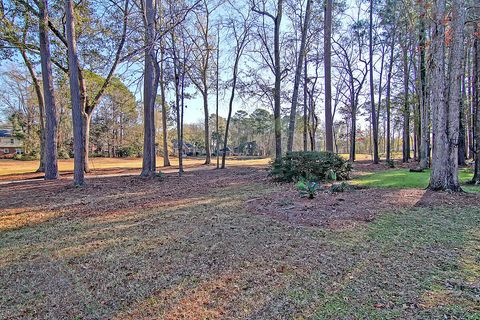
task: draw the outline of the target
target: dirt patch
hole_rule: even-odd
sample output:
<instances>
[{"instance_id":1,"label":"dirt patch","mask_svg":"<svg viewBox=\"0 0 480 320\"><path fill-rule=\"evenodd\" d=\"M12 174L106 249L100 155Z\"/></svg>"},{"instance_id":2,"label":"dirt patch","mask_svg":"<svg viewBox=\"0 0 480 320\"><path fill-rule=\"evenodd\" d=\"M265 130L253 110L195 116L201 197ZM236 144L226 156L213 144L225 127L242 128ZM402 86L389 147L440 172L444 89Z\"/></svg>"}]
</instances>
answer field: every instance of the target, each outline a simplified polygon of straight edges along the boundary
<instances>
[{"instance_id":1,"label":"dirt patch","mask_svg":"<svg viewBox=\"0 0 480 320\"><path fill-rule=\"evenodd\" d=\"M444 192L435 192L418 189L365 189L346 191L341 193L321 192L314 199L302 198L292 185L279 185L277 191L265 197L249 200L247 206L250 212L257 214L265 215L294 224L298 224L310 226L319 226L335 228L344 228L367 222L373 221L377 215L381 213L402 210L414 207L462 206L467 207L475 205L480 200L480 196L476 194L452 194Z\"/></svg>"}]
</instances>

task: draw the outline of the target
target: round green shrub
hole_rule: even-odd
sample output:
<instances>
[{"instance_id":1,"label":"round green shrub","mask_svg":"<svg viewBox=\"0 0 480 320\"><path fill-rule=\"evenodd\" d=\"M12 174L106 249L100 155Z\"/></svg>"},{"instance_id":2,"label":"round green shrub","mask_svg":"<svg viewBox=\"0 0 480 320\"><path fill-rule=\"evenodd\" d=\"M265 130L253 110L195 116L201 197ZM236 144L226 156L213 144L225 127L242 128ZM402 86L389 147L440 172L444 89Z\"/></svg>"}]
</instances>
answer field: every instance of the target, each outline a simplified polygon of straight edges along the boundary
<instances>
[{"instance_id":1,"label":"round green shrub","mask_svg":"<svg viewBox=\"0 0 480 320\"><path fill-rule=\"evenodd\" d=\"M340 181L349 179L351 170L352 168L350 163L334 153L326 152L298 151L300 152L289 152L279 161L271 163L270 174L275 180L283 182L290 182L297 181L302 178L315 181L336 180Z\"/></svg>"}]
</instances>

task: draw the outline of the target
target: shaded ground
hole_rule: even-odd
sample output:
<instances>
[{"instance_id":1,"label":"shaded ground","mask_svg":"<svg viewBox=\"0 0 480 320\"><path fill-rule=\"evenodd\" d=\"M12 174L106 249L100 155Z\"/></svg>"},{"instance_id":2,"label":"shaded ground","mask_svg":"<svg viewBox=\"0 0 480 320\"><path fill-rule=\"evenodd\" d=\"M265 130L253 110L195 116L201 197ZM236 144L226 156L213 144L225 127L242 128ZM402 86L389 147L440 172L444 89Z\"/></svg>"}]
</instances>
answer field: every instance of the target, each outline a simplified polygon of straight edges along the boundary
<instances>
[{"instance_id":1,"label":"shaded ground","mask_svg":"<svg viewBox=\"0 0 480 320\"><path fill-rule=\"evenodd\" d=\"M430 319L448 318L476 319L480 317L479 301L480 285L480 212L477 195L456 196L413 190L359 190L335 195L323 194L313 202L299 198L290 187L270 183L263 169L237 167L232 169L189 172L182 178L167 173L164 179L145 180L132 176L89 179L87 187L80 189L73 188L69 179L54 182L32 181L2 186L0 190L0 318L91 319L284 319L299 318L328 319ZM286 206L296 206L288 211L302 217L287 220L277 212ZM275 207L281 200L288 204Z\"/></svg>"}]
</instances>

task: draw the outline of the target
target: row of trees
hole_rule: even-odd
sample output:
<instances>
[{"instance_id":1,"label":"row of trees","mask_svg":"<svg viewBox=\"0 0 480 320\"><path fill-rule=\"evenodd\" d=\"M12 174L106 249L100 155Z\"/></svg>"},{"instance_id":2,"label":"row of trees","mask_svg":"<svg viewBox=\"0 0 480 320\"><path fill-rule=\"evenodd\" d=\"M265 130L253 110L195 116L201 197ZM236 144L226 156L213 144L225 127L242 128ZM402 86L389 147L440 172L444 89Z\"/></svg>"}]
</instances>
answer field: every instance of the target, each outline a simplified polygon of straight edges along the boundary
<instances>
[{"instance_id":1,"label":"row of trees","mask_svg":"<svg viewBox=\"0 0 480 320\"><path fill-rule=\"evenodd\" d=\"M135 0L83 1L75 5L68 1L51 3L52 11L46 1L28 0L10 0L1 4L0 38L2 53L11 59L20 57L31 75L39 103L43 162L47 178L56 178L55 157L56 106L53 79L69 77L75 151L77 184L82 184L83 171L89 171L88 149L92 115L113 84L116 74L121 74L133 86L141 82L143 109L143 177L156 174L156 135L161 131L164 167L169 165L169 110L173 110L176 140L180 149L184 138L184 116L188 101L200 97L204 115L203 134L207 165L211 163L212 139L217 150L229 146L229 136L241 134L232 130L235 106L253 104L272 110L273 119L265 114L264 139L274 144L276 161L281 158L284 151L315 149L322 145L328 151L337 152L345 145L351 161L355 161L359 132L367 132L374 163L378 163L383 152L387 161L392 158L392 143L401 140L403 161L409 161L412 155L422 168L432 166L431 189L460 190L457 175L458 165L477 154L477 126L479 53L478 48L480 8L474 0L380 0L334 1L248 0L235 2L227 0ZM226 98L227 116L223 125L218 113L221 92ZM90 87L87 80L89 73L100 74L100 80ZM211 101L215 101L215 122L211 118ZM161 130L156 128L156 111L161 119ZM41 80L37 75L37 60L41 62ZM400 124L403 137L394 136ZM226 167L224 158L219 166Z\"/></svg>"}]
</instances>

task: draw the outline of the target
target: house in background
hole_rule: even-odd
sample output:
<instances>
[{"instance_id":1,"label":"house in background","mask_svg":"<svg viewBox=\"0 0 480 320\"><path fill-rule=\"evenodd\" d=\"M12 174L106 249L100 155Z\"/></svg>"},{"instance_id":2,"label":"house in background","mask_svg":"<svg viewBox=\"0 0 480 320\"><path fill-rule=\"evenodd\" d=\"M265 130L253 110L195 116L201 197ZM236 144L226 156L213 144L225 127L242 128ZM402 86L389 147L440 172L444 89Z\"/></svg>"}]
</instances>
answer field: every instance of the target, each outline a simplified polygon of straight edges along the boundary
<instances>
[{"instance_id":1,"label":"house in background","mask_svg":"<svg viewBox=\"0 0 480 320\"><path fill-rule=\"evenodd\" d=\"M194 156L192 157L203 155L205 154L205 148L199 147L194 144L187 142L184 141L182 151L183 149L183 156ZM177 157L178 151L178 144L176 139L174 139L173 142L173 155Z\"/></svg>"},{"instance_id":2,"label":"house in background","mask_svg":"<svg viewBox=\"0 0 480 320\"><path fill-rule=\"evenodd\" d=\"M12 129L8 128L0 128L0 158L12 158L16 154L23 154L23 144L21 140L14 136Z\"/></svg>"},{"instance_id":3,"label":"house in background","mask_svg":"<svg viewBox=\"0 0 480 320\"><path fill-rule=\"evenodd\" d=\"M234 154L238 155L251 156L258 156L257 145L256 141L250 141L248 142L244 142L239 145L239 146L234 148Z\"/></svg>"}]
</instances>

